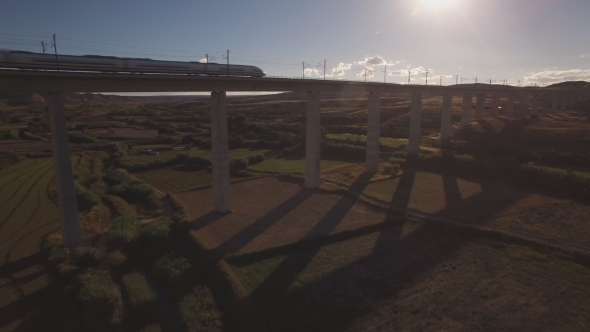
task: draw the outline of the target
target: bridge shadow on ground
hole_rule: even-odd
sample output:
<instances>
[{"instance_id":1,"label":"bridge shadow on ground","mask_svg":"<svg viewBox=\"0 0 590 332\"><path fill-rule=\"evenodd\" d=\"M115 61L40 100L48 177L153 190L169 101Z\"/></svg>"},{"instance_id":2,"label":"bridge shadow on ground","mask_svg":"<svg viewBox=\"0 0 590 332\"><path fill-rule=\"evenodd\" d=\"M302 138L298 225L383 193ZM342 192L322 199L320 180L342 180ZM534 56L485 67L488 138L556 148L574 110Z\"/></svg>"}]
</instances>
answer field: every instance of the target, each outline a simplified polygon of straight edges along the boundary
<instances>
[{"instance_id":1,"label":"bridge shadow on ground","mask_svg":"<svg viewBox=\"0 0 590 332\"><path fill-rule=\"evenodd\" d=\"M356 233L356 237L376 235L373 248L365 255L349 263L331 270L329 268L316 279L301 281L299 277L324 246L354 237L338 238L337 233L322 238L323 243L316 243L306 246L292 246L290 252L287 247L275 252L271 249L266 253L257 253L256 257L245 257L243 262L238 255L230 264L240 265L252 263L253 259L266 259L282 255L287 255L262 283L254 290L249 299L268 317L271 330L284 331L341 331L359 318L372 313L385 301L393 301L399 293L454 254L474 237L472 231L434 221L421 223L411 232L404 232L407 220L399 213L389 211L379 233L363 231ZM443 177L446 207L434 214L445 217L449 211L470 211L470 206L485 204L489 197L490 185L481 182L482 191L462 200L456 177L449 175ZM415 169L403 173L391 201L391 206L399 209L408 207L416 175ZM317 224L333 228L350 207L348 203L344 205L337 204ZM500 201L494 203L487 211L492 214L505 208L513 202ZM476 217L472 224L479 224L486 220L485 216ZM323 257L326 266L332 264L329 257ZM389 317L379 316L385 320Z\"/></svg>"},{"instance_id":2,"label":"bridge shadow on ground","mask_svg":"<svg viewBox=\"0 0 590 332\"><path fill-rule=\"evenodd\" d=\"M44 252L38 252L14 261L6 262L0 269L0 278L3 282L2 291L10 292L9 288L12 283L20 295L20 298L0 308L0 331L24 318L20 325L10 327L16 331L45 331L49 325L59 330L66 316L65 307L68 296L64 292L64 287L69 281L71 276L56 275L55 267L48 264ZM23 293L19 285L27 284L46 274L52 281L47 285L40 289L28 294ZM39 266L38 271L17 278L20 273Z\"/></svg>"}]
</instances>

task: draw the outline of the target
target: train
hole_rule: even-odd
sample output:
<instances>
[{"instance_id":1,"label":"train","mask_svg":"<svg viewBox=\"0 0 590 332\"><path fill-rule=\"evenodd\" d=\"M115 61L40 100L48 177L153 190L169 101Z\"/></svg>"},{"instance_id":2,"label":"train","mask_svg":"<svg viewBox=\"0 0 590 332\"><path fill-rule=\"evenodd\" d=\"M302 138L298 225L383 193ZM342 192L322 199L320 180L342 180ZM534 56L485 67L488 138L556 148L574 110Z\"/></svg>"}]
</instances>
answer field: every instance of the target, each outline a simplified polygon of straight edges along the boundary
<instances>
[{"instance_id":1,"label":"train","mask_svg":"<svg viewBox=\"0 0 590 332\"><path fill-rule=\"evenodd\" d=\"M259 67L244 65L229 65L214 63L186 62L155 60L144 58L128 58L109 56L87 55L79 56L63 55L48 54L11 50L0 50L0 68L13 69L43 70L88 71L94 72L125 73L183 74L192 75L236 76L255 77L264 77L265 73Z\"/></svg>"}]
</instances>

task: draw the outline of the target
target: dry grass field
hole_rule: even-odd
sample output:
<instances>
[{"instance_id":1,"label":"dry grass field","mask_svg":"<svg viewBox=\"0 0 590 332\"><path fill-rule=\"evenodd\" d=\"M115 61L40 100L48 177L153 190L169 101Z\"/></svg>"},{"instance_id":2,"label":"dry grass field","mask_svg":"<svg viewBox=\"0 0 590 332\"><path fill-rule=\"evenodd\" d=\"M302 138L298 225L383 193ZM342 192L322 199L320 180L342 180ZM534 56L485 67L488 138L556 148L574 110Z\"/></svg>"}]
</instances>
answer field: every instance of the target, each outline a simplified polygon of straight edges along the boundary
<instances>
[{"instance_id":1,"label":"dry grass field","mask_svg":"<svg viewBox=\"0 0 590 332\"><path fill-rule=\"evenodd\" d=\"M590 326L587 315L590 305L590 269L553 254L463 231L451 227L405 218L402 213L379 211L351 197L303 189L300 185L273 178L265 178L232 185L232 213L224 215L209 212L212 206L210 189L175 195L187 210L195 237L218 257L227 261L245 293L245 301L251 301L267 325L259 330L302 331L414 330L493 331L516 330L522 331L583 329ZM454 178L459 200L475 204L472 215L475 224L495 218L514 218L528 209L564 202L520 191L503 184L485 184ZM444 187L439 175L419 172L415 176L406 204L414 209L425 208L434 214L447 210ZM361 177L351 185L390 200L399 187L404 178L367 183L370 177ZM485 225L502 229L502 223Z\"/></svg>"},{"instance_id":2,"label":"dry grass field","mask_svg":"<svg viewBox=\"0 0 590 332\"><path fill-rule=\"evenodd\" d=\"M13 331L19 326L26 326L27 320L43 312L50 315L53 303L59 300L60 289L54 286L43 257L40 252L42 242L45 236L59 228L59 223L56 206L50 195L54 176L53 159L33 159L6 168L0 172L0 201L2 205L0 213L0 331Z\"/></svg>"}]
</instances>

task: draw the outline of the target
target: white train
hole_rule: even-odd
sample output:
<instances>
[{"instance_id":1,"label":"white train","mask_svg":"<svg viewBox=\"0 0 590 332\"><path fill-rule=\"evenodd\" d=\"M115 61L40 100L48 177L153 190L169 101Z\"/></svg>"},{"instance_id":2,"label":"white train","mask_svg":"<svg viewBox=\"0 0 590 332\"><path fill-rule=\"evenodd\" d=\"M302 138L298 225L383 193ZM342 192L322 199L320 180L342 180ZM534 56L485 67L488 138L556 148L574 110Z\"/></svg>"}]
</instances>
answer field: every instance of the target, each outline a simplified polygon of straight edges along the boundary
<instances>
[{"instance_id":1,"label":"white train","mask_svg":"<svg viewBox=\"0 0 590 332\"><path fill-rule=\"evenodd\" d=\"M12 51L0 50L0 67L6 68L59 70L78 71L116 72L139 73L195 74L204 75L222 75L260 77L266 76L259 67L240 65L229 65L229 71L227 65L215 63L165 61L139 58L123 58L107 56L86 55L82 56L58 55L56 60L55 54L45 54L21 51Z\"/></svg>"}]
</instances>

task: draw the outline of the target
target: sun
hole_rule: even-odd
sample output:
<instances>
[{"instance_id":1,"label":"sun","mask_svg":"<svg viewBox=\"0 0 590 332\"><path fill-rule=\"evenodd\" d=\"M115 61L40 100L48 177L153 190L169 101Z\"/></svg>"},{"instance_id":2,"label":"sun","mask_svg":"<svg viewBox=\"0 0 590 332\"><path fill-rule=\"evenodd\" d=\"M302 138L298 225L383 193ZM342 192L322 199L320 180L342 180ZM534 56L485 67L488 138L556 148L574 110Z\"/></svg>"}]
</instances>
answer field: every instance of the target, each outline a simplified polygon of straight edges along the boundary
<instances>
[{"instance_id":1,"label":"sun","mask_svg":"<svg viewBox=\"0 0 590 332\"><path fill-rule=\"evenodd\" d=\"M455 0L420 0L420 1L425 7L434 8L440 8L449 6L454 4Z\"/></svg>"}]
</instances>

